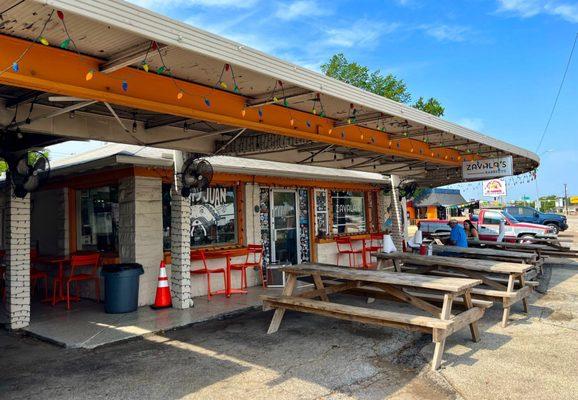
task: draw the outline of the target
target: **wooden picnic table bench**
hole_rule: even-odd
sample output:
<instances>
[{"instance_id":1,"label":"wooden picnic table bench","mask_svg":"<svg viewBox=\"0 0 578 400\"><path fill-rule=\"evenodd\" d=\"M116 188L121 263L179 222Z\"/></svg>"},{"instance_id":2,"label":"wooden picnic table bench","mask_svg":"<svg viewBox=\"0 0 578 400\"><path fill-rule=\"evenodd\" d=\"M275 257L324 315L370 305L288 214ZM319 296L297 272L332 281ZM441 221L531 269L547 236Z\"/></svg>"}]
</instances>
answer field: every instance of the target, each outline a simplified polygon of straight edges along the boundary
<instances>
[{"instance_id":1,"label":"wooden picnic table bench","mask_svg":"<svg viewBox=\"0 0 578 400\"><path fill-rule=\"evenodd\" d=\"M445 345L446 337L469 325L473 341L479 341L479 333L477 322L483 315L486 307L492 305L474 305L471 295L471 290L482 282L477 279L432 276L424 276L413 274L341 267L319 264L302 264L280 268L288 275L286 286L280 296L261 295L264 310L276 309L267 333L273 334L278 330L286 309L316 314L351 321L423 332L431 334L435 347L431 368L436 369L440 366ZM425 316L404 312L378 310L372 308L348 305L330 302L328 295L352 290L369 293L366 297L379 293L411 305L433 316ZM438 295L443 300L441 308L410 293L423 289ZM312 277L316 289L295 293L297 278L302 276ZM466 310L456 314L456 309L452 314L452 305L461 297Z\"/></svg>"},{"instance_id":2,"label":"wooden picnic table bench","mask_svg":"<svg viewBox=\"0 0 578 400\"><path fill-rule=\"evenodd\" d=\"M578 258L578 251L569 249L567 250L554 248L545 244L508 242L502 242L474 239L468 239L468 245L471 247L489 247L501 249L511 249L516 251L529 252L534 252L541 256L552 256L559 257Z\"/></svg>"},{"instance_id":3,"label":"wooden picnic table bench","mask_svg":"<svg viewBox=\"0 0 578 400\"><path fill-rule=\"evenodd\" d=\"M388 260L393 261L394 267L397 272L402 272L403 268L426 274L440 274L450 276L464 276L481 280L486 287L476 287L471 290L472 294L483 299L496 300L502 302L503 307L502 326L507 326L511 306L517 302L522 301L524 312L528 313L528 305L527 298L538 283L527 281L525 276L527 272L535 268L533 265L492 260L485 260L440 256L426 256L412 253L395 252L391 253L379 253L375 255L378 261L378 269ZM501 281L503 276L507 277L506 283Z\"/></svg>"},{"instance_id":4,"label":"wooden picnic table bench","mask_svg":"<svg viewBox=\"0 0 578 400\"><path fill-rule=\"evenodd\" d=\"M531 264L538 268L542 265L544 259L535 253L513 251L490 248L466 247L468 248L446 245L434 245L432 245L434 255L443 255L444 253L448 255L464 256L468 258L514 262L527 264Z\"/></svg>"}]
</instances>

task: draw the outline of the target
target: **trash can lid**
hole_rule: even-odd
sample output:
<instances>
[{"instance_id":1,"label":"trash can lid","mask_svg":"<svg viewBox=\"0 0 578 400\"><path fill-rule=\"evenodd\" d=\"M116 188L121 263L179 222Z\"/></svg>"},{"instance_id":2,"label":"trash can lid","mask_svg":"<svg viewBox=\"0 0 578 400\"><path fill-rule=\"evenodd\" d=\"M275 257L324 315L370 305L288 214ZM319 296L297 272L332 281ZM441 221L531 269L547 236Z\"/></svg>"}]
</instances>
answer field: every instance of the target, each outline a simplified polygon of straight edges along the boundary
<instances>
[{"instance_id":1,"label":"trash can lid","mask_svg":"<svg viewBox=\"0 0 578 400\"><path fill-rule=\"evenodd\" d=\"M103 266L101 270L101 275L110 275L114 274L125 275L140 275L144 274L144 270L141 264L135 263L120 263L118 264L108 264Z\"/></svg>"}]
</instances>

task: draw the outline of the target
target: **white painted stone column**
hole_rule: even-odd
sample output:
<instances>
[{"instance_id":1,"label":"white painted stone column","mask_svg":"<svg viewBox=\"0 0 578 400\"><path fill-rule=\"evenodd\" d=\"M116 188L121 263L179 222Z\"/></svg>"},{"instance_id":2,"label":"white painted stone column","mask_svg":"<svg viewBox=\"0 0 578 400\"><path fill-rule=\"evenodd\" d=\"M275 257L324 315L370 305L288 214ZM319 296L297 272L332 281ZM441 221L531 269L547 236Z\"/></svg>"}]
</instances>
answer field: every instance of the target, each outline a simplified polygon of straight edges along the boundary
<instances>
[{"instance_id":1,"label":"white painted stone column","mask_svg":"<svg viewBox=\"0 0 578 400\"><path fill-rule=\"evenodd\" d=\"M190 218L191 212L190 199L182 197L179 191L173 189L171 204L171 257L172 261L171 268L171 289L173 308L184 309L194 306L191 297L190 256L190 237L191 223Z\"/></svg>"},{"instance_id":2,"label":"white painted stone column","mask_svg":"<svg viewBox=\"0 0 578 400\"><path fill-rule=\"evenodd\" d=\"M139 299L137 305L141 306L153 304L155 297L160 263L163 258L162 194L162 182L161 178L137 177L130 177L122 180L119 185L119 253L121 262L136 263L143 265L144 274L140 276Z\"/></svg>"},{"instance_id":3,"label":"white painted stone column","mask_svg":"<svg viewBox=\"0 0 578 400\"><path fill-rule=\"evenodd\" d=\"M6 254L4 259L7 266L6 273L6 307L8 314L8 324L10 329L19 329L30 325L30 304L31 300L30 287L30 194L23 199L13 197L12 187L8 185L5 199L4 216L4 225L5 248Z\"/></svg>"},{"instance_id":4,"label":"white painted stone column","mask_svg":"<svg viewBox=\"0 0 578 400\"><path fill-rule=\"evenodd\" d=\"M403 211L401 203L399 199L399 192L398 188L400 181L399 176L391 175L391 183L392 187L391 194L391 207L392 213L391 217L392 221L392 230L391 235L394 243L398 251L402 251L403 247L404 236L403 229Z\"/></svg>"}]
</instances>

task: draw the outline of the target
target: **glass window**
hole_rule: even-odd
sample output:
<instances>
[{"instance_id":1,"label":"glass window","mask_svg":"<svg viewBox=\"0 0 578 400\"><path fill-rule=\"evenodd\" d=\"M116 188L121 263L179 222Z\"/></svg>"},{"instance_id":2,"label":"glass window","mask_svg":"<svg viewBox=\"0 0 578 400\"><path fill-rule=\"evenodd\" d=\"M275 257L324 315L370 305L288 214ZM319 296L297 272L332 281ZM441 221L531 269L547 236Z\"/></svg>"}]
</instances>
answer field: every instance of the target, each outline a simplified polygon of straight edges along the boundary
<instances>
[{"instance_id":1,"label":"glass window","mask_svg":"<svg viewBox=\"0 0 578 400\"><path fill-rule=\"evenodd\" d=\"M79 240L78 247L80 250L118 252L119 205L118 202L118 186L106 186L104 187L80 190L79 197L79 211L80 213L78 234Z\"/></svg>"},{"instance_id":2,"label":"glass window","mask_svg":"<svg viewBox=\"0 0 578 400\"><path fill-rule=\"evenodd\" d=\"M337 191L332 191L333 220L333 234L344 234L366 232L365 200L364 192Z\"/></svg>"},{"instance_id":3,"label":"glass window","mask_svg":"<svg viewBox=\"0 0 578 400\"><path fill-rule=\"evenodd\" d=\"M499 225L501 220L505 220L501 213L493 211L486 211L484 215L483 222L485 224L492 224Z\"/></svg>"},{"instance_id":4,"label":"glass window","mask_svg":"<svg viewBox=\"0 0 578 400\"><path fill-rule=\"evenodd\" d=\"M191 194L191 246L199 246L223 244L237 244L236 198L234 187L212 187L202 192Z\"/></svg>"}]
</instances>

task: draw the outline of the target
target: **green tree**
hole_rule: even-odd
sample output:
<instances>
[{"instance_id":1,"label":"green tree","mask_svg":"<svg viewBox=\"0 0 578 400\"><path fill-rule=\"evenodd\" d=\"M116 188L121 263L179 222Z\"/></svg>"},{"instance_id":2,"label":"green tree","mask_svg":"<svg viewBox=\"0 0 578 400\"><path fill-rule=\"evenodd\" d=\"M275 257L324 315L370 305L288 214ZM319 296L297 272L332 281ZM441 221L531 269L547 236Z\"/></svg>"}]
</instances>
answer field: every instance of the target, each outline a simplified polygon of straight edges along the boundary
<instances>
[{"instance_id":1,"label":"green tree","mask_svg":"<svg viewBox=\"0 0 578 400\"><path fill-rule=\"evenodd\" d=\"M412 98L411 94L408 90L406 83L392 74L383 75L380 70L370 71L370 69L355 62L348 61L344 54L340 53L332 56L330 60L321 66L322 72L328 76L342 81L365 90L388 98L401 103L409 104ZM411 106L437 116L442 116L445 110L437 99L431 98L425 101L421 96L416 103Z\"/></svg>"},{"instance_id":2,"label":"green tree","mask_svg":"<svg viewBox=\"0 0 578 400\"><path fill-rule=\"evenodd\" d=\"M44 149L45 150L40 150L39 152L35 152L29 153L29 163L30 165L34 165L39 156L39 153L42 154L49 159L50 159L48 150ZM8 169L8 165L4 160L0 160L0 174L5 173Z\"/></svg>"},{"instance_id":3,"label":"green tree","mask_svg":"<svg viewBox=\"0 0 578 400\"><path fill-rule=\"evenodd\" d=\"M440 117L444 115L445 109L436 98L430 98L426 101L424 101L424 97L420 97L412 106L417 109L424 111L433 115Z\"/></svg>"}]
</instances>

